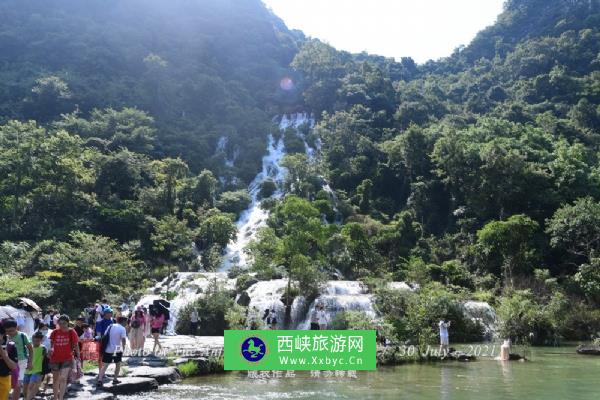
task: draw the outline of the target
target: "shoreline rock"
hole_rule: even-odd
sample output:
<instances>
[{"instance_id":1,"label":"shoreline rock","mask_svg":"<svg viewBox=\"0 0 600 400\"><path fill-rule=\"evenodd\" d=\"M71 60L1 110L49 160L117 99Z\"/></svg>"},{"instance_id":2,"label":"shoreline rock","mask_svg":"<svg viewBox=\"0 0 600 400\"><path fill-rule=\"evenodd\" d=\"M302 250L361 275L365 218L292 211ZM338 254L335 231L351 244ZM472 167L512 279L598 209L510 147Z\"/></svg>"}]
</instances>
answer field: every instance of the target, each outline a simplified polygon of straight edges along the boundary
<instances>
[{"instance_id":1,"label":"shoreline rock","mask_svg":"<svg viewBox=\"0 0 600 400\"><path fill-rule=\"evenodd\" d=\"M587 346L581 345L577 348L576 352L581 355L587 355L600 356L600 346L591 346L593 345Z\"/></svg>"}]
</instances>

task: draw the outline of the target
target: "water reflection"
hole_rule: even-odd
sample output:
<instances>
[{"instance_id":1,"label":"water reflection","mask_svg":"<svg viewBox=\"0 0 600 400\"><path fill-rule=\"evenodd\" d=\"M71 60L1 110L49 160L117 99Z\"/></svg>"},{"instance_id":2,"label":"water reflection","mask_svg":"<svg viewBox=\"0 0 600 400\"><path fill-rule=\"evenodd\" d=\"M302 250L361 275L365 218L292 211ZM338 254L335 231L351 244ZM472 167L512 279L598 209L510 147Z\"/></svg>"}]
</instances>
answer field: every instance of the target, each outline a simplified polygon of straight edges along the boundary
<instances>
[{"instance_id":1,"label":"water reflection","mask_svg":"<svg viewBox=\"0 0 600 400\"><path fill-rule=\"evenodd\" d=\"M450 400L451 398L452 383L451 382L451 369L447 366L443 365L440 369L441 382L440 389L440 400Z\"/></svg>"}]
</instances>

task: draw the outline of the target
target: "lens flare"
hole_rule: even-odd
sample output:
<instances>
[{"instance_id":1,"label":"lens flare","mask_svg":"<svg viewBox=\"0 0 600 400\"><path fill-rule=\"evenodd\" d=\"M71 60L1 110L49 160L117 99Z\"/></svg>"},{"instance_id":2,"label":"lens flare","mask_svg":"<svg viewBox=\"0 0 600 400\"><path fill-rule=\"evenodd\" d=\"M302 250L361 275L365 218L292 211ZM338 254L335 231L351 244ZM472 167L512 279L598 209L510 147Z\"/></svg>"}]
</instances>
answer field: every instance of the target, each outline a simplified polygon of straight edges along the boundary
<instances>
[{"instance_id":1,"label":"lens flare","mask_svg":"<svg viewBox=\"0 0 600 400\"><path fill-rule=\"evenodd\" d=\"M280 83L280 87L282 90L289 91L293 89L294 89L294 84L293 80L289 77L285 77L281 79Z\"/></svg>"}]
</instances>

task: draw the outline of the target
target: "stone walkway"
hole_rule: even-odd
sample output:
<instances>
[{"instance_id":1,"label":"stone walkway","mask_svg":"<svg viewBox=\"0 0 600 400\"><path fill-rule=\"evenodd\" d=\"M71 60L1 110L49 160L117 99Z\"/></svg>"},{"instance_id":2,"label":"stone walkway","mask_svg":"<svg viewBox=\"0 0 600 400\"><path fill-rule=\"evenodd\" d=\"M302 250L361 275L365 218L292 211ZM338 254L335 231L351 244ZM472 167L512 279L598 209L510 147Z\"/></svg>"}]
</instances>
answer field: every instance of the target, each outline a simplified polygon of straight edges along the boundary
<instances>
[{"instance_id":1,"label":"stone walkway","mask_svg":"<svg viewBox=\"0 0 600 400\"><path fill-rule=\"evenodd\" d=\"M147 339L144 348L144 357L125 357L122 367L127 372L127 376L119 379L121 383L113 385L111 381L114 371L114 364L107 369L107 379L104 385L99 391L95 386L97 370L89 373L81 379L80 385L70 385L68 398L76 399L103 400L115 399L117 395L131 394L150 391L158 389L159 385L173 383L180 379L179 371L174 367L167 367L167 357L174 360L175 365L191 361L197 362L200 368L200 373L211 373L214 367L208 360L214 357L219 358L223 352L223 337L191 336L163 336L159 339L164 351L152 356L153 339Z\"/></svg>"}]
</instances>

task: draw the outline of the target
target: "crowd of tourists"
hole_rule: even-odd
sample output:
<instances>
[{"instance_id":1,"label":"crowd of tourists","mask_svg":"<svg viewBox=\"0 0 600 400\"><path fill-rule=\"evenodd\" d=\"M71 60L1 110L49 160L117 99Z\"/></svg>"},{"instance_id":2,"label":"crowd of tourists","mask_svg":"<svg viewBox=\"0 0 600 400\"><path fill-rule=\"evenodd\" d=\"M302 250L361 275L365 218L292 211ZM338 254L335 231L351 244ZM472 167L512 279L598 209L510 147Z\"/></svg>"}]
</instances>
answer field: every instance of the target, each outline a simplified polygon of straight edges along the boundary
<instances>
[{"instance_id":1,"label":"crowd of tourists","mask_svg":"<svg viewBox=\"0 0 600 400\"><path fill-rule=\"evenodd\" d=\"M162 350L159 337L165 331L167 315L154 307L129 307L126 303L113 309L106 299L94 304L88 305L74 321L56 310L48 310L45 314L37 313L34 319L34 334L28 334L23 331L24 322L21 316L2 320L0 326L1 345L0 354L0 400L34 399L40 392L45 393L48 389L51 375L52 381L53 400L63 400L69 383L77 384L83 375L83 361L91 360L98 363L99 371L96 382L97 387L101 388L105 384L107 367L111 364L116 364L112 382L118 384L124 352L129 356L143 356L146 338L153 338L153 353Z\"/></svg>"}]
</instances>

